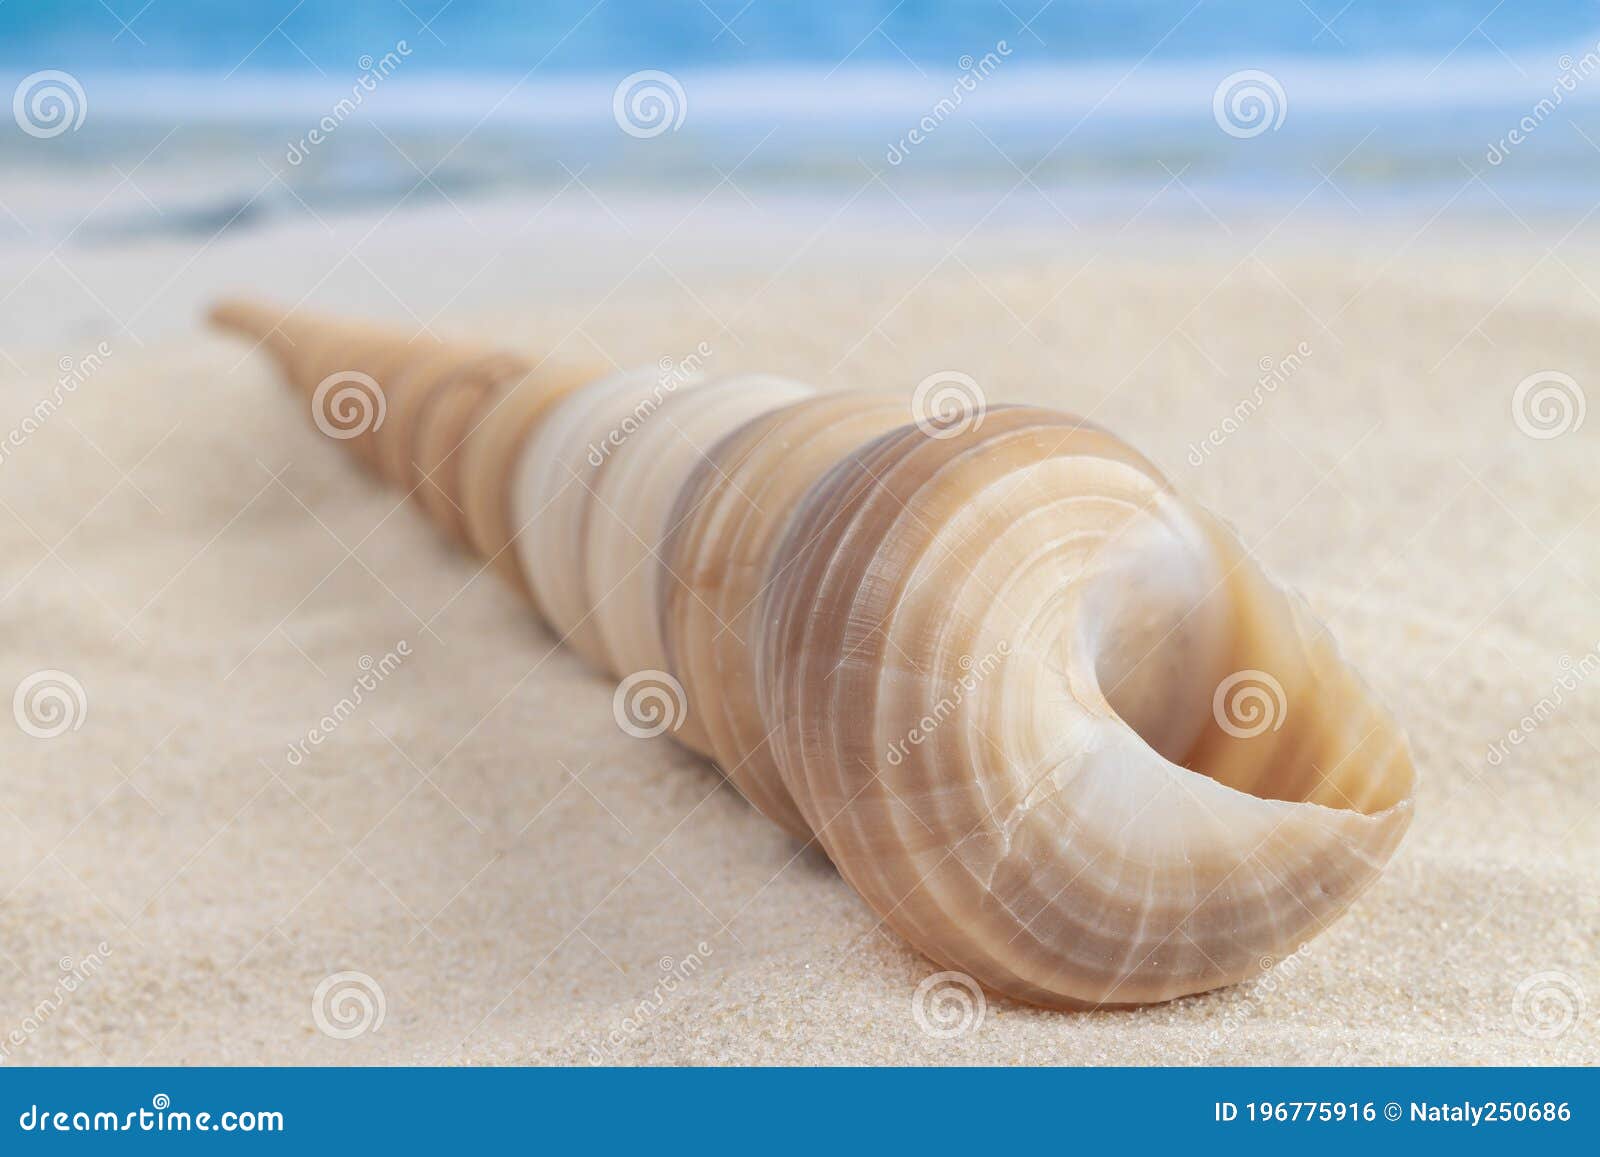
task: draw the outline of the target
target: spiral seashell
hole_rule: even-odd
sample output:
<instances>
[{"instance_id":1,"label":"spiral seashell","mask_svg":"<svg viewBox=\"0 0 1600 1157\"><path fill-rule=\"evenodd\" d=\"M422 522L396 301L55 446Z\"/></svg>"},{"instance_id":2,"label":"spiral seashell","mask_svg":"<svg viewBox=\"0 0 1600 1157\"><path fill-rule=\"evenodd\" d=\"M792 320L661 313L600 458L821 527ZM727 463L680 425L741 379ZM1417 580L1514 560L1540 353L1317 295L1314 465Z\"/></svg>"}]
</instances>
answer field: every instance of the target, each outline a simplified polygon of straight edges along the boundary
<instances>
[{"instance_id":1,"label":"spiral seashell","mask_svg":"<svg viewBox=\"0 0 1600 1157\"><path fill-rule=\"evenodd\" d=\"M981 1021L983 987L1043 1006L1075 1008L1156 1002L1237 982L1296 950L1338 916L1386 864L1410 823L1415 774L1403 736L1299 599L1273 582L1221 521L1183 498L1150 462L1109 432L1065 413L976 401L954 413L867 393L819 394L778 378L669 382L654 366L573 388L458 385L417 411L416 443L462 448L434 471L467 543L515 560L547 625L598 667L624 676L612 700L619 728L638 737L669 734L710 757L759 810L801 839L815 840L875 914L944 969L918 990L934 1036L964 1021L935 988L958 977ZM223 322L260 339L288 324L236 306ZM297 382L323 358L287 353L267 342Z\"/></svg>"}]
</instances>

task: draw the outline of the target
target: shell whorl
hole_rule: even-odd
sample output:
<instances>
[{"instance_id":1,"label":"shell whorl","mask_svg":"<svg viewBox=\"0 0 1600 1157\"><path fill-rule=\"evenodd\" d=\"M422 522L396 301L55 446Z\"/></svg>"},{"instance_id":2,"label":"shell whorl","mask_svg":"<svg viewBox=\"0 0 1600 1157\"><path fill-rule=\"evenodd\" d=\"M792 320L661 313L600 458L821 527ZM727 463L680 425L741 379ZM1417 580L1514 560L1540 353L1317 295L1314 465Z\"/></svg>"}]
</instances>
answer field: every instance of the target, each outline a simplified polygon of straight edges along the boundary
<instances>
[{"instance_id":1,"label":"shell whorl","mask_svg":"<svg viewBox=\"0 0 1600 1157\"><path fill-rule=\"evenodd\" d=\"M912 423L904 399L865 393L818 394L785 379L666 377L651 368L587 382L444 346L420 349L319 323L237 305L219 311L218 322L261 339L301 389L329 362L363 360L400 384L404 454L382 432L355 451L398 485L438 487L424 505L445 530L491 558L531 598L551 629L596 666L619 676L658 670L683 685L688 715L674 720L675 737L712 758L755 807L797 837L816 840L875 914L933 959L1020 1000L1061 1008L1157 1002L1239 981L1301 945L1337 917L1386 864L1409 824L1414 773L1403 737L1299 599L1273 582L1224 524L1179 495L1152 464L1109 432L1069 415L1029 406L993 406L975 421Z\"/></svg>"},{"instance_id":2,"label":"shell whorl","mask_svg":"<svg viewBox=\"0 0 1600 1157\"><path fill-rule=\"evenodd\" d=\"M819 482L778 548L755 660L763 716L779 725L772 741L785 786L831 859L880 916L935 959L1035 1004L1089 1005L1153 1002L1238 981L1316 934L1373 878L1409 822L1410 769L1403 742L1296 604L1270 584L1218 523L1186 506L1153 468L1112 436L1064 415L1020 407L992 409L982 427L944 439L903 427L854 452ZM1282 672L1285 702L1262 735L1229 734L1214 711L1214 690L1240 671Z\"/></svg>"}]
</instances>

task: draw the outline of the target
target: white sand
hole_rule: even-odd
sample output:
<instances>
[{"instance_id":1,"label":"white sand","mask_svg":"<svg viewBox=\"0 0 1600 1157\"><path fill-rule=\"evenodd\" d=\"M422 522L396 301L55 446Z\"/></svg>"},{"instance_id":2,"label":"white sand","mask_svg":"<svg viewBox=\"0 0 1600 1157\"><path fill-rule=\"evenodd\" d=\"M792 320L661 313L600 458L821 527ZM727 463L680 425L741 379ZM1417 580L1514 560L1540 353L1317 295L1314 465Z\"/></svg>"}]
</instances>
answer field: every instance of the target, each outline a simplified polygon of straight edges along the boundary
<instances>
[{"instance_id":1,"label":"white sand","mask_svg":"<svg viewBox=\"0 0 1600 1157\"><path fill-rule=\"evenodd\" d=\"M537 204L400 214L385 221L280 227L197 245L161 240L49 252L42 241L6 250L0 426L15 427L47 391L58 360L109 342L107 363L0 464L0 609L7 627L0 692L44 667L69 671L88 696L81 728L46 741L0 726L0 1036L11 1063L585 1063L597 1048L621 1063L1547 1063L1600 1061L1600 679L1581 685L1497 768L1485 752L1600 645L1600 416L1560 439L1531 440L1510 421L1512 388L1535 370L1561 369L1600 398L1593 250L1499 231L1477 244L1459 226L1361 236L1201 225L1131 239L1053 225L956 241L880 205L893 227L808 237L834 206L778 231L732 199L704 207L641 262L682 213L658 207L609 219L576 191L529 224ZM993 1000L982 1023L952 1041L925 1036L911 1014L912 991L934 967L882 930L816 852L803 852L670 741L632 740L613 724L610 687L553 644L523 607L313 431L262 359L198 330L193 308L211 293L250 287L290 301L315 285L315 303L536 349L553 340L627 364L712 344L715 370L761 367L829 384L911 385L939 368L970 372L994 399L1043 401L1088 413L1126 436L1237 526L1261 558L1306 594L1409 729L1423 776L1416 824L1388 874L1269 991L1246 987L1134 1012L1062 1016ZM345 1041L317 1031L310 1007L318 982L341 969L368 973L384 993L382 1027ZM412 653L300 767L285 762L286 748L352 689L361 655L380 658L404 640ZM1547 971L1586 996L1584 1015L1554 1040L1523 1032L1514 1007L1519 983ZM1305 364L1196 468L1188 451L1302 341ZM98 972L53 1005L63 956L79 962L106 943ZM699 967L630 1032L627 1021L691 953Z\"/></svg>"}]
</instances>

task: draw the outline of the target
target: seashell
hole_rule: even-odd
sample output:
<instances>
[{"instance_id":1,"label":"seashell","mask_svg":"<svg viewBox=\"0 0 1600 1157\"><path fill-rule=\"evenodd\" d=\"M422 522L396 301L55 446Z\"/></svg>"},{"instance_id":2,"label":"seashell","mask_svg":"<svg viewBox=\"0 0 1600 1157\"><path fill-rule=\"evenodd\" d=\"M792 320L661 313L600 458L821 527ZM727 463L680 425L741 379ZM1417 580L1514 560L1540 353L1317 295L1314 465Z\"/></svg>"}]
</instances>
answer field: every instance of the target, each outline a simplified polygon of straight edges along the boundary
<instances>
[{"instance_id":1,"label":"seashell","mask_svg":"<svg viewBox=\"0 0 1600 1157\"><path fill-rule=\"evenodd\" d=\"M882 394L835 393L796 403L747 423L707 453L681 491L670 522L674 528L663 550L662 628L666 665L683 683L690 712L676 738L717 761L730 780L755 807L799 839L810 839L812 834L785 787L766 741L768 729L757 701L752 639L772 557L781 533L809 488L844 455L876 436L905 423L906 401Z\"/></svg>"},{"instance_id":2,"label":"seashell","mask_svg":"<svg viewBox=\"0 0 1600 1157\"><path fill-rule=\"evenodd\" d=\"M577 389L557 403L543 419L516 467L511 488L513 519L523 529L515 544L537 606L551 631L602 672L615 670L598 623L586 580L584 562L596 484L612 456L670 396L699 387L702 379L694 375L681 382L661 376L654 367L611 375Z\"/></svg>"},{"instance_id":3,"label":"seashell","mask_svg":"<svg viewBox=\"0 0 1600 1157\"><path fill-rule=\"evenodd\" d=\"M776 554L755 656L759 698L785 785L832 861L881 918L934 959L1033 1004L1077 1006L1155 1002L1239 981L1319 932L1373 879L1409 824L1413 773L1403 738L1298 601L1275 587L1222 524L1178 497L1154 467L1108 433L1066 415L1017 406L990 410L982 426L944 439L904 426L847 455L807 496ZM1217 695L1242 671L1273 689L1264 719L1231 719Z\"/></svg>"},{"instance_id":4,"label":"seashell","mask_svg":"<svg viewBox=\"0 0 1600 1157\"><path fill-rule=\"evenodd\" d=\"M495 385L496 398L481 420L467 432L461 446L460 487L467 539L471 548L514 587L531 597L524 572L512 544L520 526L513 520L510 483L513 470L545 414L569 392L597 375L591 368L553 364L547 360L536 366L506 364L506 377Z\"/></svg>"},{"instance_id":5,"label":"seashell","mask_svg":"<svg viewBox=\"0 0 1600 1157\"><path fill-rule=\"evenodd\" d=\"M433 520L451 540L466 541L459 448L490 408L506 382L515 379L527 370L524 360L505 354L489 354L461 366L442 380L416 408L412 463L419 476L414 495Z\"/></svg>"},{"instance_id":6,"label":"seashell","mask_svg":"<svg viewBox=\"0 0 1600 1157\"><path fill-rule=\"evenodd\" d=\"M429 484L429 475L418 459L425 423L422 418L435 396L457 378L487 356L479 349L448 346L429 351L380 380L387 397L388 411L384 425L376 433L379 473L387 482L421 502L420 491Z\"/></svg>"},{"instance_id":7,"label":"seashell","mask_svg":"<svg viewBox=\"0 0 1600 1157\"><path fill-rule=\"evenodd\" d=\"M1322 931L1378 875L1410 824L1415 773L1403 735L1298 598L1275 584L1223 523L1179 494L1151 463L1109 432L1070 415L1025 405L911 424L905 402L869 394L816 394L776 378L668 384L648 369L509 404L506 383L418 409L418 444L464 446L435 470L471 545L515 558L548 625L603 670L664 673L682 684L689 707L675 736L713 759L757 809L798 837L816 840L874 913L932 959L1020 1000L1063 1009L1158 1002L1244 980ZM238 309L222 321L266 342L297 382L306 374L276 335L311 323ZM477 441L502 410L513 432Z\"/></svg>"},{"instance_id":8,"label":"seashell","mask_svg":"<svg viewBox=\"0 0 1600 1157\"><path fill-rule=\"evenodd\" d=\"M671 567L662 572L660 550L670 529L693 512L673 507L690 474L724 436L756 417L810 394L811 388L782 378L753 375L722 379L665 399L659 410L615 448L595 482L588 519L582 565L587 592L613 674L666 669L667 658L662 640L661 575L670 575Z\"/></svg>"}]
</instances>

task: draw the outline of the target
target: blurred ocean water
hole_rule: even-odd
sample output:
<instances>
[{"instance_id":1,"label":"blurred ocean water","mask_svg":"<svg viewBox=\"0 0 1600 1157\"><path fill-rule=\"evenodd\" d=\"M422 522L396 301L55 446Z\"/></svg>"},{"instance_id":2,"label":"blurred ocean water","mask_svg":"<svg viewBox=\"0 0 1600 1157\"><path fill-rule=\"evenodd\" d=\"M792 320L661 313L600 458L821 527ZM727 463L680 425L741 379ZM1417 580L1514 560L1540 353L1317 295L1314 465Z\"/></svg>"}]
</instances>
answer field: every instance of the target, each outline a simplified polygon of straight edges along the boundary
<instances>
[{"instance_id":1,"label":"blurred ocean water","mask_svg":"<svg viewBox=\"0 0 1600 1157\"><path fill-rule=\"evenodd\" d=\"M10 0L0 7L0 63L6 66L224 72L243 64L252 70L285 73L333 71L399 38L410 37L419 49L416 69L469 75L490 72L519 73L536 65L550 72L838 64L845 62L946 67L981 44L1008 35L1038 62L1131 61L1146 57L1155 64L1260 54L1352 59L1377 55L1436 59L1454 51L1518 51L1573 39L1600 27L1600 12L1589 0L1526 0L1497 6L1489 0L1312 0L1284 3L1259 0L854 0L602 0L341 0L337 3L245 0Z\"/></svg>"},{"instance_id":2,"label":"blurred ocean water","mask_svg":"<svg viewBox=\"0 0 1600 1157\"><path fill-rule=\"evenodd\" d=\"M113 165L187 190L161 199L165 212L103 212L85 233L216 232L305 208L324 213L406 198L462 198L573 182L632 193L703 190L712 182L796 194L866 185L933 213L966 197L1023 185L1057 215L1125 208L1177 188L1161 205L1200 214L1278 210L1312 196L1331 213L1429 212L1441 204L1574 214L1588 208L1600 185L1600 7L1548 0L1510 5L1433 0L1404 4L1039 0L781 4L768 0L561 0L532 6L489 0L369 0L218 4L184 0L12 0L0 5L0 95L11 92L19 131L0 131L0 198L50 202L72 175Z\"/></svg>"}]
</instances>

